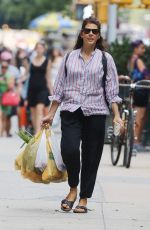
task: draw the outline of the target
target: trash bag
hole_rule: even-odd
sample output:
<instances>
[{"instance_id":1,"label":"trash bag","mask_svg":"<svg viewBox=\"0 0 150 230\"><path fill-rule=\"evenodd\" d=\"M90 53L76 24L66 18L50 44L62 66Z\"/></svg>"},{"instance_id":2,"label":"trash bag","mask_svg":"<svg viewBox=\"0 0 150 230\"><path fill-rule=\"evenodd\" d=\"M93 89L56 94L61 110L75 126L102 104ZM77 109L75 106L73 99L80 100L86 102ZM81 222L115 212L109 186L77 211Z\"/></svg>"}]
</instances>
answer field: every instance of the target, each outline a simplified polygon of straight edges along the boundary
<instances>
[{"instance_id":1,"label":"trash bag","mask_svg":"<svg viewBox=\"0 0 150 230\"><path fill-rule=\"evenodd\" d=\"M32 181L38 183L44 183L46 184L52 182L59 182L66 181L67 179L67 174L66 170L60 171L56 165L51 145L51 130L49 129L43 129L39 132L33 137L30 140L26 145L24 149L15 160L15 166L16 170L20 170L23 177L27 178Z\"/></svg>"}]
</instances>

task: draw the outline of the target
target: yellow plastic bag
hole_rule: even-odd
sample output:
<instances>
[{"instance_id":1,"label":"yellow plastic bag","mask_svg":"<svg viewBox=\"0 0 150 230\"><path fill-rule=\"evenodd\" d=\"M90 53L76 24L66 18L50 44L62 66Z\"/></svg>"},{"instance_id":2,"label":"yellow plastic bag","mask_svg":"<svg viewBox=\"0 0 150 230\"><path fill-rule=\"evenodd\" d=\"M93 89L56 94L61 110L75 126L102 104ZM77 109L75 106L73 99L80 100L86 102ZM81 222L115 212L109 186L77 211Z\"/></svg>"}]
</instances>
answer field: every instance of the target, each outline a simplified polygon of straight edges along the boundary
<instances>
[{"instance_id":1,"label":"yellow plastic bag","mask_svg":"<svg viewBox=\"0 0 150 230\"><path fill-rule=\"evenodd\" d=\"M35 163L37 151L39 146L42 134L42 131L41 131L36 135L34 135L36 136L32 138L26 146L24 150L24 154L22 156L22 165L26 172L33 172L35 169Z\"/></svg>"},{"instance_id":2,"label":"yellow plastic bag","mask_svg":"<svg viewBox=\"0 0 150 230\"><path fill-rule=\"evenodd\" d=\"M19 154L15 161L15 168L16 170L20 170L23 177L26 178L27 178L34 182L39 183L43 183L42 180L42 176L38 171L37 173L34 166L35 164L36 154L40 141L42 133L42 131L41 130L38 134L33 137L25 147L23 151Z\"/></svg>"},{"instance_id":3,"label":"yellow plastic bag","mask_svg":"<svg viewBox=\"0 0 150 230\"><path fill-rule=\"evenodd\" d=\"M15 160L15 166L16 170L20 170L23 177L27 178L34 182L39 183L61 182L67 180L67 172L65 171L59 171L56 165L53 155L51 147L50 142L51 131L48 129L42 129L36 136L31 139L24 149ZM36 158L38 149L40 144L40 141L42 141L42 135L44 131L45 133L46 140L45 142L46 146L45 146L47 154L47 165L43 171L43 172L39 169L35 167Z\"/></svg>"},{"instance_id":4,"label":"yellow plastic bag","mask_svg":"<svg viewBox=\"0 0 150 230\"><path fill-rule=\"evenodd\" d=\"M45 182L57 182L66 181L67 179L67 175L66 171L63 172L58 170L57 166L56 165L52 151L52 150L49 139L51 135L51 133L49 129L47 129L46 131L45 129L46 137L46 145L48 156L48 162L47 166L42 175L42 180Z\"/></svg>"}]
</instances>

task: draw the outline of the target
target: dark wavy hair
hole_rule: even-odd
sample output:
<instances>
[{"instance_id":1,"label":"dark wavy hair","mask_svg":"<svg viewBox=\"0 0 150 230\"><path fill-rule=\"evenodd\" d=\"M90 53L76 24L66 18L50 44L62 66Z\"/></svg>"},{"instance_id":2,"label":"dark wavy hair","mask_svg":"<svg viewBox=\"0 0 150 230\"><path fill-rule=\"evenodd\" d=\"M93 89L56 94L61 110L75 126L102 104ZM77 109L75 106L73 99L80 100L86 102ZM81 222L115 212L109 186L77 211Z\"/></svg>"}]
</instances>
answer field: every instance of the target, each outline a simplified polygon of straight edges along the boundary
<instances>
[{"instance_id":1,"label":"dark wavy hair","mask_svg":"<svg viewBox=\"0 0 150 230\"><path fill-rule=\"evenodd\" d=\"M101 35L101 25L98 19L92 16L92 17L87 18L83 20L82 26L75 45L74 48L74 50L77 49L81 48L83 45L83 40L80 35L80 33L84 30L85 26L89 23L95 24L99 30L100 34L100 38L98 39L96 43L96 47L94 47L103 51L104 49L103 43L103 39Z\"/></svg>"},{"instance_id":2,"label":"dark wavy hair","mask_svg":"<svg viewBox=\"0 0 150 230\"><path fill-rule=\"evenodd\" d=\"M139 47L141 44L144 44L142 40L137 40L131 43L132 47L132 49Z\"/></svg>"}]
</instances>

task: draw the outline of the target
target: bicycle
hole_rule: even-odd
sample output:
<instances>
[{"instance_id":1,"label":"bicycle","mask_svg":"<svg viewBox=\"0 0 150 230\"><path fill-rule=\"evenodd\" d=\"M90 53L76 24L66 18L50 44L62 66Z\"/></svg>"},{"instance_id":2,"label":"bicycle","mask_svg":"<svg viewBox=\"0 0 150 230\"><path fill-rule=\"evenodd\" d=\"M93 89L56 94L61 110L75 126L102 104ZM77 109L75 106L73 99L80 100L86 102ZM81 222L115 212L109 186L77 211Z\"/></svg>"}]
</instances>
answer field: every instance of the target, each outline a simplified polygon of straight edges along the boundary
<instances>
[{"instance_id":1,"label":"bicycle","mask_svg":"<svg viewBox=\"0 0 150 230\"><path fill-rule=\"evenodd\" d=\"M150 89L150 80L142 80L135 83L129 83L131 84L125 83L120 83L119 86L124 88L124 89L128 88L129 90L129 95L124 97L121 106L120 111L120 115L122 119L124 122L124 130L123 134L119 136L114 136L112 133L111 140L111 159L112 163L114 166L117 165L118 162L120 157L123 145L124 145L124 149L123 164L126 168L129 168L131 163L132 151L133 151L134 135L134 128L135 118L136 112L133 107L133 98L134 90L137 88L146 89Z\"/></svg>"}]
</instances>

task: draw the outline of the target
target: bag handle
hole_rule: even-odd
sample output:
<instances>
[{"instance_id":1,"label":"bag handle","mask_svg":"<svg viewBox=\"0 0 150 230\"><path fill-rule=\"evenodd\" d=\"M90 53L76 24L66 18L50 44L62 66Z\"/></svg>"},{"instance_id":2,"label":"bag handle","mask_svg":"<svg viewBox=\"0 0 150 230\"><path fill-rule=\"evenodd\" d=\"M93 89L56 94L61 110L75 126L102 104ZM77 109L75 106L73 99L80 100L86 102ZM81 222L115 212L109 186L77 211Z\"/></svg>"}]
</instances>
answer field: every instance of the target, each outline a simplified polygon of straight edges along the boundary
<instances>
[{"instance_id":1,"label":"bag handle","mask_svg":"<svg viewBox=\"0 0 150 230\"><path fill-rule=\"evenodd\" d=\"M105 101L107 105L107 106L109 109L110 111L109 104L109 103L106 96L106 83L107 69L107 59L104 51L102 51L102 62L104 74L103 75L102 82L104 93Z\"/></svg>"},{"instance_id":2,"label":"bag handle","mask_svg":"<svg viewBox=\"0 0 150 230\"><path fill-rule=\"evenodd\" d=\"M67 68L66 64L69 56L71 52L68 52L66 56L65 63L65 77L67 77Z\"/></svg>"}]
</instances>

